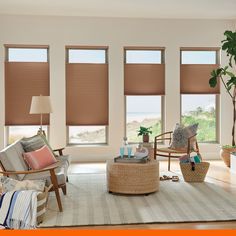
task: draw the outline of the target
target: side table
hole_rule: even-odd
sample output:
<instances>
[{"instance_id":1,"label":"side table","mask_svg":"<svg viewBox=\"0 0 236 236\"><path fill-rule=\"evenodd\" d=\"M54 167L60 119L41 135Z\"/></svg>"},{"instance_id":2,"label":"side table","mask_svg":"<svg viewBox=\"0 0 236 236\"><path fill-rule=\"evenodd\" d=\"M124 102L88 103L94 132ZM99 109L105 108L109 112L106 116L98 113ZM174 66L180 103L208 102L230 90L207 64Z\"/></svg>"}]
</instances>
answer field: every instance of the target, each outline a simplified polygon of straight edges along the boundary
<instances>
[{"instance_id":1,"label":"side table","mask_svg":"<svg viewBox=\"0 0 236 236\"><path fill-rule=\"evenodd\" d=\"M119 163L112 160L108 160L106 164L107 188L109 192L129 194L148 194L159 190L159 162L155 160L149 161L143 164L138 163Z\"/></svg>"}]
</instances>

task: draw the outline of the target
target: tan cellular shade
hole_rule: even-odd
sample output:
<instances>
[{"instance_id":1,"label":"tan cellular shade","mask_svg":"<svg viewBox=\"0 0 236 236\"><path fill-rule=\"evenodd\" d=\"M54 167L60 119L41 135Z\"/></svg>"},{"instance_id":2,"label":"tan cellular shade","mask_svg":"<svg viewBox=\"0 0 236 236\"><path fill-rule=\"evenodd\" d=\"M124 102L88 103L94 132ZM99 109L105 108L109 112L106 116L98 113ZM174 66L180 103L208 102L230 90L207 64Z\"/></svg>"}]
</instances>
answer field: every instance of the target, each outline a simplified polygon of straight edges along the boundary
<instances>
[{"instance_id":1,"label":"tan cellular shade","mask_svg":"<svg viewBox=\"0 0 236 236\"><path fill-rule=\"evenodd\" d=\"M124 67L124 75L125 79L124 84L125 95L164 95L165 93L165 65L163 64L125 64Z\"/></svg>"},{"instance_id":2,"label":"tan cellular shade","mask_svg":"<svg viewBox=\"0 0 236 236\"><path fill-rule=\"evenodd\" d=\"M211 77L211 71L218 68L220 66L216 64L213 65L199 64L184 64L180 66L180 81L181 93L184 94L219 94L220 92L220 87L219 82L215 88L211 88L209 84L209 80Z\"/></svg>"},{"instance_id":3,"label":"tan cellular shade","mask_svg":"<svg viewBox=\"0 0 236 236\"><path fill-rule=\"evenodd\" d=\"M108 64L97 64L75 63L68 63L66 66L66 121L67 125L108 125Z\"/></svg>"},{"instance_id":4,"label":"tan cellular shade","mask_svg":"<svg viewBox=\"0 0 236 236\"><path fill-rule=\"evenodd\" d=\"M32 96L36 96L41 94L47 96L49 95L49 64L46 62L5 62L5 125L40 125L40 115L34 114L29 114ZM43 125L49 125L49 115L44 114L43 117Z\"/></svg>"}]
</instances>

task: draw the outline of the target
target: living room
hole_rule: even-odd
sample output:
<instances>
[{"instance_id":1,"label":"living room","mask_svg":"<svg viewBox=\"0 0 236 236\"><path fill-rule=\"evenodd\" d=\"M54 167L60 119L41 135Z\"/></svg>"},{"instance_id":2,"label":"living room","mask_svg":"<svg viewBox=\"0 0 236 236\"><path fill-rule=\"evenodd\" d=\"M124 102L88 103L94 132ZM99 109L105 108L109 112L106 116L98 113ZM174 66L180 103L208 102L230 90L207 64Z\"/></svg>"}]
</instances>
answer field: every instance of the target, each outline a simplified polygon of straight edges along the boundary
<instances>
[{"instance_id":1,"label":"living room","mask_svg":"<svg viewBox=\"0 0 236 236\"><path fill-rule=\"evenodd\" d=\"M137 3L130 1L118 3L106 1L102 1L103 5L89 1L86 5L85 1L68 1L60 6L53 1L49 4L45 1L35 2L30 4L25 1L0 1L0 27L1 31L0 40L0 120L0 147L1 151L8 144L9 136L9 127L5 121L5 72L6 48L21 45L35 46L40 45L48 46L49 78L50 98L52 106L52 113L50 113L50 124L47 129L49 142L52 148L65 147L65 153L70 155L72 163L104 163L119 155L119 150L125 136L127 136L126 125L127 97L124 92L125 49L136 48L155 48L163 51L165 68L164 83L164 93L158 95L161 99L161 131L172 131L176 124L181 122L181 111L182 101L180 77L181 63L181 50L188 48L221 48L221 42L224 38L224 31L229 30L235 32L236 28L235 1L217 1L217 5L211 1L200 1L196 3L186 4L186 0L182 4L174 4L174 1L152 1L149 7L144 0ZM70 137L70 130L67 118L67 103L66 70L67 50L74 47L88 47L93 48L105 47L107 51L108 77L108 89L107 122L105 126L105 140L102 144L94 142L86 143L69 143ZM230 178L234 176L220 159L220 145L231 144L232 134L232 121L233 113L231 101L222 83L220 83L220 94L214 95L217 109L215 135L213 142L199 142L199 149L204 160L217 160L228 171L226 175ZM228 65L228 57L224 51L220 51L220 62L222 66ZM163 161L163 169L167 169L167 163ZM39 128L41 117L37 116ZM93 106L88 102L85 106ZM141 110L143 104L139 104ZM163 158L159 160L167 160Z\"/></svg>"}]
</instances>

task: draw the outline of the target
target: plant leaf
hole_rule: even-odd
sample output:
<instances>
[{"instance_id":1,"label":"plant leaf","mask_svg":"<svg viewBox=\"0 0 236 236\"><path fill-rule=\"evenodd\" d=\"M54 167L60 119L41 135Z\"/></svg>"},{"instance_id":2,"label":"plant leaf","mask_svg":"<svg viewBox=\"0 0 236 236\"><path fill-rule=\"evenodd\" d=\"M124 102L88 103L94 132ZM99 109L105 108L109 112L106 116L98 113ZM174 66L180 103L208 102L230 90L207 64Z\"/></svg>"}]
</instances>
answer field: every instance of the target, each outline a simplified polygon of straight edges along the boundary
<instances>
[{"instance_id":1,"label":"plant leaf","mask_svg":"<svg viewBox=\"0 0 236 236\"><path fill-rule=\"evenodd\" d=\"M212 77L212 79L211 77L209 81L210 87L214 87L213 88L217 85L217 78L216 77Z\"/></svg>"}]
</instances>

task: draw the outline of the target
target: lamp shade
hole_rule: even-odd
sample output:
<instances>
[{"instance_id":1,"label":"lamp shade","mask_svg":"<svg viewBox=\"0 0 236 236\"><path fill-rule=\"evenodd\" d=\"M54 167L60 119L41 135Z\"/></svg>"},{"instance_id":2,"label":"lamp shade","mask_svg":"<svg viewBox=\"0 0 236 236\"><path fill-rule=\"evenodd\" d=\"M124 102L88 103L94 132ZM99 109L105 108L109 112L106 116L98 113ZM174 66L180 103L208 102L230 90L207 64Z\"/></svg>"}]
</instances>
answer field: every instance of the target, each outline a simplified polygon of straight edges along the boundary
<instances>
[{"instance_id":1,"label":"lamp shade","mask_svg":"<svg viewBox=\"0 0 236 236\"><path fill-rule=\"evenodd\" d=\"M45 96L39 95L41 96L33 96L32 98L30 110L30 114L47 114L52 113L52 108L49 96Z\"/></svg>"}]
</instances>

